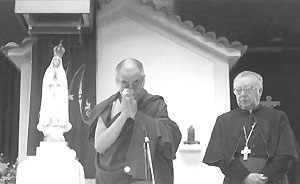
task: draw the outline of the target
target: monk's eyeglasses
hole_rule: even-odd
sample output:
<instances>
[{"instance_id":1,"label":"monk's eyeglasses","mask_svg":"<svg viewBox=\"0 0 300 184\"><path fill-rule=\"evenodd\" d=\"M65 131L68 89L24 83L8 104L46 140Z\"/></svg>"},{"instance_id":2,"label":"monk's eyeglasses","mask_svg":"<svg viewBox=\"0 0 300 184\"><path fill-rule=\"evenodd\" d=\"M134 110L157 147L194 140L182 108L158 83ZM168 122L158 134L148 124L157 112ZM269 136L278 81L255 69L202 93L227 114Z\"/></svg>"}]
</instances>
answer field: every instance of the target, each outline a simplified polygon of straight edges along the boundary
<instances>
[{"instance_id":1,"label":"monk's eyeglasses","mask_svg":"<svg viewBox=\"0 0 300 184\"><path fill-rule=\"evenodd\" d=\"M244 90L245 95L246 94L249 94L253 92L255 92L253 91L259 88L259 86L254 86L256 87L250 87L242 88L238 88L234 89L234 94L237 95L241 95Z\"/></svg>"},{"instance_id":2,"label":"monk's eyeglasses","mask_svg":"<svg viewBox=\"0 0 300 184\"><path fill-rule=\"evenodd\" d=\"M130 83L123 81L121 83L121 88L123 89L127 88L128 89L133 89L135 90L141 88L143 84L142 80L138 80L132 83Z\"/></svg>"}]
</instances>

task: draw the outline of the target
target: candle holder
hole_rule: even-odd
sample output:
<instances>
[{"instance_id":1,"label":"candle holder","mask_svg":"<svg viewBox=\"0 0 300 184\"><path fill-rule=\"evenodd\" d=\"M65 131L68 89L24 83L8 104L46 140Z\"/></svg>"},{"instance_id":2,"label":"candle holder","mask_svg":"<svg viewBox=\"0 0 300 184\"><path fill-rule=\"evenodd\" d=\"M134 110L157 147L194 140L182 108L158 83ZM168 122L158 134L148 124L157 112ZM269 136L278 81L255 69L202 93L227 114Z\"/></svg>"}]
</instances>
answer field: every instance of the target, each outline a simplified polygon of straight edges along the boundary
<instances>
[{"instance_id":1,"label":"candle holder","mask_svg":"<svg viewBox=\"0 0 300 184\"><path fill-rule=\"evenodd\" d=\"M188 136L187 140L182 143L187 144L191 144L189 145L194 144L200 144L200 142L195 140L195 130L192 125L188 128Z\"/></svg>"}]
</instances>

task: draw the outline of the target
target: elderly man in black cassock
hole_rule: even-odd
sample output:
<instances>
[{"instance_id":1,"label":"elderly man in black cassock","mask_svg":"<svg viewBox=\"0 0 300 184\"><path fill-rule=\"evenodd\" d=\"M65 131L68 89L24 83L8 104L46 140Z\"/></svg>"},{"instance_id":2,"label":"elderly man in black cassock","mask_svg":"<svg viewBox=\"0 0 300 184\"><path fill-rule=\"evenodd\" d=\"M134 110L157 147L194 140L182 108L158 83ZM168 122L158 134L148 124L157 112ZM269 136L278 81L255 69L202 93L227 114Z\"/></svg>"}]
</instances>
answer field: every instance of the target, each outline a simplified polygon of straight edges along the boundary
<instances>
[{"instance_id":1,"label":"elderly man in black cassock","mask_svg":"<svg viewBox=\"0 0 300 184\"><path fill-rule=\"evenodd\" d=\"M116 81L119 91L99 104L95 106L90 117L90 128L89 139L94 140L96 151L96 184L135 184L146 183L153 178L156 184L173 184L174 173L173 172L173 161L179 144L181 139L181 134L177 124L168 117L167 107L162 97L157 95L150 95L144 88L145 76L142 64L137 59L125 59L116 66ZM144 142L145 133L150 140L150 147L154 173L154 177L145 167Z\"/></svg>"},{"instance_id":2,"label":"elderly man in black cassock","mask_svg":"<svg viewBox=\"0 0 300 184\"><path fill-rule=\"evenodd\" d=\"M299 161L299 149L292 131L286 114L282 111L266 107L259 104L263 89L263 81L262 76L254 72L244 71L236 76L233 86L239 108L230 111L219 116L217 119L211 135L211 138L204 157L203 162L211 166L215 166L219 167L225 176L223 184L288 184L286 175L293 161Z\"/></svg>"}]
</instances>

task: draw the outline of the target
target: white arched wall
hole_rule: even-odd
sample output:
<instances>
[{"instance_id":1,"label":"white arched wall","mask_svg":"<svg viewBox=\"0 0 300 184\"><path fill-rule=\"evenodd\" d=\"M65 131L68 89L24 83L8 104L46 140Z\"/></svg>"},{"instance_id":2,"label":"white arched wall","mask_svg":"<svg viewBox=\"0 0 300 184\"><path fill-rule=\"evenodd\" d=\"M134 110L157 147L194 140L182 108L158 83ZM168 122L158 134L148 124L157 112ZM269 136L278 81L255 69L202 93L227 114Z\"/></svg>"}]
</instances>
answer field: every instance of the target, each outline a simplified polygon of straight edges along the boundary
<instances>
[{"instance_id":1,"label":"white arched wall","mask_svg":"<svg viewBox=\"0 0 300 184\"><path fill-rule=\"evenodd\" d=\"M122 18L102 27L100 22L97 27L97 102L102 101L117 91L117 87L115 83L115 66L122 60L126 58L135 58L141 61L145 67L146 81L145 88L149 93L163 96L168 106L169 115L179 126L183 135L182 142L187 139L187 129L190 125L194 126L196 133L196 139L202 143L198 146L190 148L181 144L177 153L177 158L174 162L175 174L175 184L179 184L188 181L191 183L197 183L210 180L210 183L221 183L222 176L217 168L213 167L209 167L202 163L203 156L216 118L216 111L225 111L229 110L229 75L224 74L224 69L229 73L228 64L220 59L206 56L205 53L198 53L179 43L178 43L127 18ZM215 92L220 88L215 85L224 86L223 93ZM217 81L215 77L221 77ZM225 105L219 105L225 102ZM221 101L218 106L218 101Z\"/></svg>"}]
</instances>

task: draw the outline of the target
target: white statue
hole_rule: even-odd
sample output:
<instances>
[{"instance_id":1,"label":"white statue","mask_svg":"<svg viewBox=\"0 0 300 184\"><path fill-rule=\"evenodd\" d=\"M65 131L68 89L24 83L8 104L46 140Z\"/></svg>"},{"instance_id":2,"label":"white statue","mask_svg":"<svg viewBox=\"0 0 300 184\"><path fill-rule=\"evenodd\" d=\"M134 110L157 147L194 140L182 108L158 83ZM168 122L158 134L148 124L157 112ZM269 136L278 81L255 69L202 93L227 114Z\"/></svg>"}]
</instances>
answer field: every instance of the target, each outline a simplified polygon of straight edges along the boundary
<instances>
[{"instance_id":1,"label":"white statue","mask_svg":"<svg viewBox=\"0 0 300 184\"><path fill-rule=\"evenodd\" d=\"M53 49L54 55L44 75L42 87L42 95L40 113L39 118L39 122L36 128L43 133L45 137L44 141L65 141L63 134L69 131L72 127L69 121L68 98L68 87L66 75L64 68L63 70L62 57L65 51L61 43Z\"/></svg>"}]
</instances>

